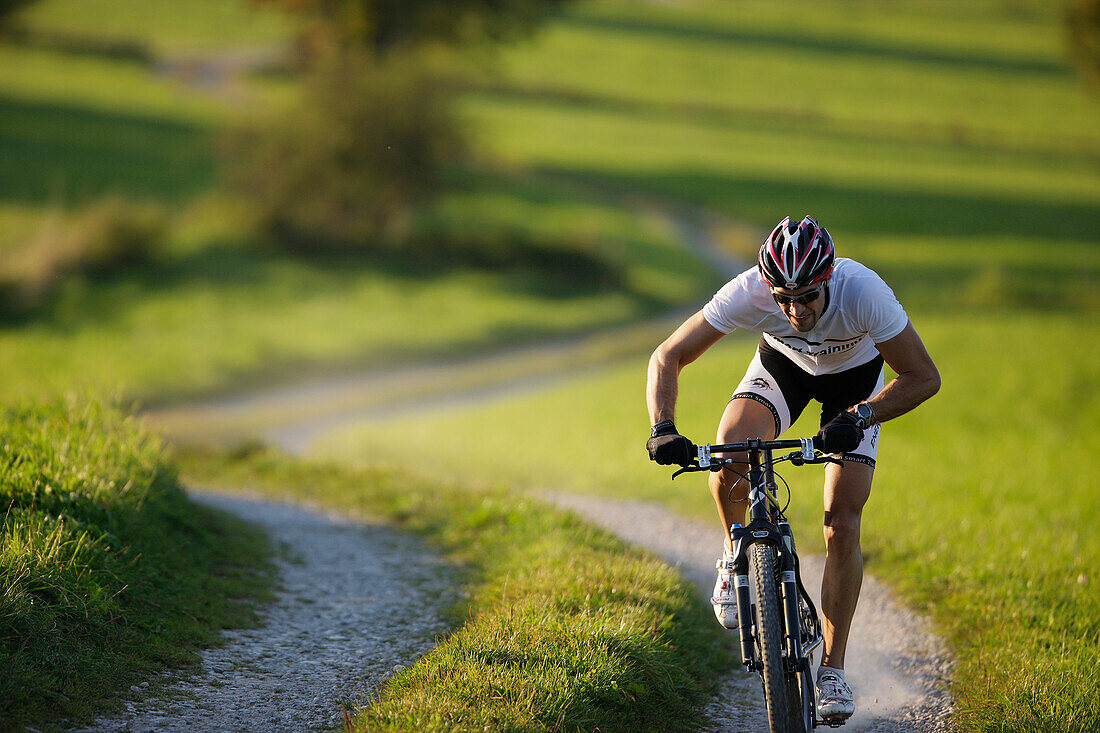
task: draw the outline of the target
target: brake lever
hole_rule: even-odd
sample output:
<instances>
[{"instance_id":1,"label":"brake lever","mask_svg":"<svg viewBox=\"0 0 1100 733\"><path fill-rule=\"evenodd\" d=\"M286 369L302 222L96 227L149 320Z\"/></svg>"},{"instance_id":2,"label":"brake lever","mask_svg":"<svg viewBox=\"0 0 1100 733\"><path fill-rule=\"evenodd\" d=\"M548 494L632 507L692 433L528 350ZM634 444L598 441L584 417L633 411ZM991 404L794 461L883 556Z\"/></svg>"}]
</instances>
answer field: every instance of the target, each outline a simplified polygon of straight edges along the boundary
<instances>
[{"instance_id":1,"label":"brake lever","mask_svg":"<svg viewBox=\"0 0 1100 733\"><path fill-rule=\"evenodd\" d=\"M679 475L686 472L696 472L710 470L707 468L701 467L697 465L688 465L690 466L685 466L679 469L672 474L672 481Z\"/></svg>"},{"instance_id":2,"label":"brake lever","mask_svg":"<svg viewBox=\"0 0 1100 733\"><path fill-rule=\"evenodd\" d=\"M683 467L673 473L672 479L674 479L680 474L687 472L700 472L704 471L715 472L720 472L728 461L726 459L712 458L710 466L701 466L694 464Z\"/></svg>"},{"instance_id":3,"label":"brake lever","mask_svg":"<svg viewBox=\"0 0 1100 733\"><path fill-rule=\"evenodd\" d=\"M790 461L795 466L802 466L806 461L802 452L793 452L783 456L773 461L773 463L778 463L786 461Z\"/></svg>"}]
</instances>

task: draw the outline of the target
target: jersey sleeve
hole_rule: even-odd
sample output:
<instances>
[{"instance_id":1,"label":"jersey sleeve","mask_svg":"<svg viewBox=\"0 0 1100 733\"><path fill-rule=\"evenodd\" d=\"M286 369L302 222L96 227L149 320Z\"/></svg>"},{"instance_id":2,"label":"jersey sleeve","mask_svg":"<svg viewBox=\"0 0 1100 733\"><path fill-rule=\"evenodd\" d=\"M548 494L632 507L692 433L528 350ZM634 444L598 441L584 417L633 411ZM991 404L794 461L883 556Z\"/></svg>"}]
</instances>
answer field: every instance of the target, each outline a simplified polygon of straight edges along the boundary
<instances>
[{"instance_id":1,"label":"jersey sleeve","mask_svg":"<svg viewBox=\"0 0 1100 733\"><path fill-rule=\"evenodd\" d=\"M751 282L748 278L755 275L756 269L752 268L727 283L719 289L703 309L703 316L709 324L722 333L729 333L737 328L752 328L759 319L752 302L752 295L749 288Z\"/></svg>"},{"instance_id":2,"label":"jersey sleeve","mask_svg":"<svg viewBox=\"0 0 1100 733\"><path fill-rule=\"evenodd\" d=\"M875 273L868 269L867 276L861 279L862 290L858 302L858 310L862 327L876 344L886 341L900 334L909 322L907 314L890 287Z\"/></svg>"}]
</instances>

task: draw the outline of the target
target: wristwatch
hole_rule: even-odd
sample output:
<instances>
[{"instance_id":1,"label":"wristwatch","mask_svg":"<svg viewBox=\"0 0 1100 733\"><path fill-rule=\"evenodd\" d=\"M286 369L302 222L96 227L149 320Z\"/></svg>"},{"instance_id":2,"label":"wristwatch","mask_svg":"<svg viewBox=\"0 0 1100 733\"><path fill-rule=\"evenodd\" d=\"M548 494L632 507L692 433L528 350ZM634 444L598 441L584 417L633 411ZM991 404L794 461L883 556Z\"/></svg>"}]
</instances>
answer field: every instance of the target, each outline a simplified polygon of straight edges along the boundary
<instances>
[{"instance_id":1,"label":"wristwatch","mask_svg":"<svg viewBox=\"0 0 1100 733\"><path fill-rule=\"evenodd\" d=\"M662 435L669 434L673 434L677 432L673 420L662 420L651 427L651 439Z\"/></svg>"},{"instance_id":2,"label":"wristwatch","mask_svg":"<svg viewBox=\"0 0 1100 733\"><path fill-rule=\"evenodd\" d=\"M865 430L874 424L875 415L872 407L866 402L861 402L849 409L854 413L859 422L859 427Z\"/></svg>"}]
</instances>

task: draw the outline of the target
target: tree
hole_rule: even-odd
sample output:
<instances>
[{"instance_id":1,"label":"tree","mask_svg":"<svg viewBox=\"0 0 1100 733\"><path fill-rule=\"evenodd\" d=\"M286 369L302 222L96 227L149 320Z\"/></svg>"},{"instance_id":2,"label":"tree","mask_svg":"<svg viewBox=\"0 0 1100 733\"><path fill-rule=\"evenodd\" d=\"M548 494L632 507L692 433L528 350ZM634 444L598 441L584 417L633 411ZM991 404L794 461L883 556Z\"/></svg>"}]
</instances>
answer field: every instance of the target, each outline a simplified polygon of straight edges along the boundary
<instances>
[{"instance_id":1,"label":"tree","mask_svg":"<svg viewBox=\"0 0 1100 733\"><path fill-rule=\"evenodd\" d=\"M303 253L331 250L398 249L415 246L405 223L411 220L414 209L442 190L442 170L460 161L467 147L450 104L459 87L425 61L427 47L443 44L459 47L476 40L501 40L531 31L540 15L567 0L258 0L306 15L310 21L300 43L300 64L308 84L302 103L272 121L236 134L230 145L230 181L255 207L265 235L283 248Z\"/></svg>"},{"instance_id":2,"label":"tree","mask_svg":"<svg viewBox=\"0 0 1100 733\"><path fill-rule=\"evenodd\" d=\"M307 74L302 102L231 136L228 142L230 182L254 207L263 233L282 249L304 254L402 247L401 227L414 207L440 191L443 166L460 159L465 149L449 103L451 91L444 81L424 67L414 54L392 54L381 60L358 51L345 49L325 55Z\"/></svg>"}]
</instances>

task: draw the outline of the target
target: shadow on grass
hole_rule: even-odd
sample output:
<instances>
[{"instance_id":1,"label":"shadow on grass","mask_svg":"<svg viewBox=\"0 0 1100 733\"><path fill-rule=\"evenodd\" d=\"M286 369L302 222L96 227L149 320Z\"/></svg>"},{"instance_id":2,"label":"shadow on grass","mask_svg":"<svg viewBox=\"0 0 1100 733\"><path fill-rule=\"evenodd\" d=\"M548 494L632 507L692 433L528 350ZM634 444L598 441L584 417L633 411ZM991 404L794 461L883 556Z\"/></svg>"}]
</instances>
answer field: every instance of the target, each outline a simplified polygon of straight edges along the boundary
<instances>
[{"instance_id":1,"label":"shadow on grass","mask_svg":"<svg viewBox=\"0 0 1100 733\"><path fill-rule=\"evenodd\" d=\"M925 312L956 312L961 308L999 308L1008 306L1033 312L1100 313L1100 297L1094 295L1100 274L1098 259L1080 248L1100 249L1100 207L1087 204L1048 202L945 193L817 184L809 181L773 180L701 172L681 173L612 174L548 168L542 171L554 177L594 184L620 194L643 191L743 217L760 224L762 231L783 216L813 215L839 237L854 234L906 240L923 237L959 241L959 247L979 247L980 256L929 262L902 252L896 260L869 263L890 283L907 306ZM998 236L1008 240L1035 239L1035 255L1026 262L1003 261L999 256ZM1071 242L1060 249L1049 241L1052 237ZM1063 234L1071 229L1078 236L1073 241Z\"/></svg>"},{"instance_id":2,"label":"shadow on grass","mask_svg":"<svg viewBox=\"0 0 1100 733\"><path fill-rule=\"evenodd\" d=\"M908 123L893 122L888 125L835 120L825 114L803 109L748 107L690 101L654 101L579 90L536 86L517 87L500 84L471 85L470 92L501 100L566 107L582 111L597 111L653 121L692 122L737 131L777 133L782 132L801 137L811 136L827 142L836 142L862 146L873 145L915 147L928 154L971 152L1013 156L1014 160L1050 165L1069 165L1085 162L1100 165L1099 140L1083 136L1023 140L1016 140L1002 132L969 126L958 121L943 124L927 121Z\"/></svg>"},{"instance_id":3,"label":"shadow on grass","mask_svg":"<svg viewBox=\"0 0 1100 733\"><path fill-rule=\"evenodd\" d=\"M813 52L869 63L896 62L937 65L961 72L972 71L1012 75L1029 74L1056 77L1072 76L1073 70L1063 62L1038 58L1013 58L984 55L977 49L958 50L916 47L852 36L833 38L815 37L799 32L777 33L665 19L654 21L641 18L621 18L582 16L561 18L562 23L601 30L644 34L694 42L705 42L797 52Z\"/></svg>"},{"instance_id":4,"label":"shadow on grass","mask_svg":"<svg viewBox=\"0 0 1100 733\"><path fill-rule=\"evenodd\" d=\"M975 237L1007 236L1043 239L1072 230L1079 241L1100 244L1100 206L1088 203L1060 202L916 190L891 190L878 187L816 182L809 178L780 180L698 171L676 171L615 174L601 171L545 168L546 174L596 183L616 191L641 190L744 217L765 227L787 214L798 216L810 213L834 232L880 235Z\"/></svg>"},{"instance_id":5,"label":"shadow on grass","mask_svg":"<svg viewBox=\"0 0 1100 733\"><path fill-rule=\"evenodd\" d=\"M72 56L131 61L147 64L152 62L155 57L145 44L131 39L35 30L15 26L0 29L0 42Z\"/></svg>"},{"instance_id":6,"label":"shadow on grass","mask_svg":"<svg viewBox=\"0 0 1100 733\"><path fill-rule=\"evenodd\" d=\"M304 302L315 296L359 288L364 278L385 277L417 288L462 272L490 275L495 292L518 293L550 301L595 296L618 291L635 299L641 312L655 312L668 305L645 294L631 290L618 266L588 254L556 249L552 243L518 242L506 252L486 258L477 254L440 251L373 252L355 255L328 254L309 257L267 252L235 242L222 242L183 257L166 259L101 274L78 273L67 277L38 303L21 311L0 312L0 326L17 327L43 322L60 331L75 332L87 324L112 319L127 310L131 304L154 294L160 297L201 288L232 293L237 289L254 292L257 298L299 297Z\"/></svg>"},{"instance_id":7,"label":"shadow on grass","mask_svg":"<svg viewBox=\"0 0 1100 733\"><path fill-rule=\"evenodd\" d=\"M209 186L214 181L214 161L209 130L181 122L142 115L102 111L52 102L33 102L0 95L0 199L33 204L57 203L78 204L111 192L138 199L177 200Z\"/></svg>"}]
</instances>

